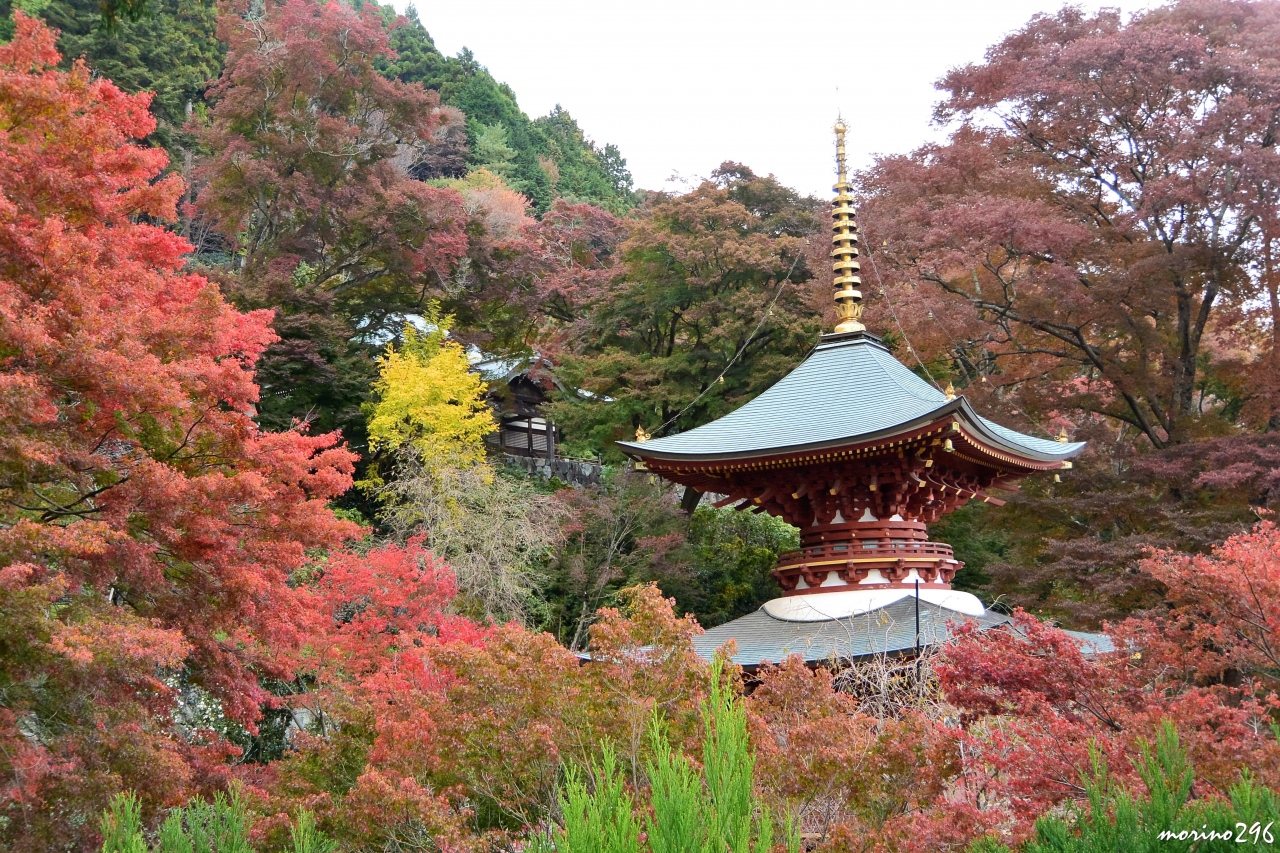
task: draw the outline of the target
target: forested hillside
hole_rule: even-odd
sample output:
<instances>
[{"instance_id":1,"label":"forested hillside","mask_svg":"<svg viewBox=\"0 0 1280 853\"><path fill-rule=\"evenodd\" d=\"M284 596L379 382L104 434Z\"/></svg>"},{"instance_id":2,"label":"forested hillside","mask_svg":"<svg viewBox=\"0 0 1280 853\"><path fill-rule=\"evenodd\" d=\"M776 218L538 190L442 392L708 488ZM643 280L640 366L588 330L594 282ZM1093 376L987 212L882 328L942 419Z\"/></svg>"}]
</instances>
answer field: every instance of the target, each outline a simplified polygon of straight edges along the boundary
<instances>
[{"instance_id":1,"label":"forested hillside","mask_svg":"<svg viewBox=\"0 0 1280 853\"><path fill-rule=\"evenodd\" d=\"M921 379L964 395L985 417L1036 436L1089 442L1072 469L1028 479L1002 506L975 502L929 527L966 564L954 582L1013 619L999 631L957 626L958 640L909 662L886 655L848 667L776 660L753 672L697 657L690 639L781 594L771 570L800 533L773 516L714 506L626 461L616 441L686 431L736 410L790 372L833 325L830 204L730 161L684 193L636 189L616 147L594 143L563 108L533 119L470 52L447 58L431 42L429 14L356 2L156 0L108 20L97 0L8 0L0 6L0 848L26 851L195 852L303 851L616 853L1001 850L1150 849L1159 830L1275 826L1280 775L1280 470L1280 74L1280 1L1178 0L1131 17L1070 9L1034 19L940 82L941 141L881 158L855 177L867 326ZM499 446L500 419L530 418L533 393L578 481L538 475ZM1106 631L1106 643L1087 647L1064 629Z\"/></svg>"},{"instance_id":2,"label":"forested hillside","mask_svg":"<svg viewBox=\"0 0 1280 853\"><path fill-rule=\"evenodd\" d=\"M418 83L439 94L441 103L462 111L464 125L442 131L435 157L417 167L417 178L461 177L473 167L485 166L531 200L535 211L545 212L556 198L590 202L619 215L634 206L632 180L620 151L611 144L599 146L586 137L570 114L559 106L549 115L532 120L519 108L515 91L495 79L467 49L455 58L441 55L413 7L391 34L390 43L396 55L379 59L379 71L394 79ZM95 73L110 79L127 92L154 91L152 110L159 123L153 139L176 153L187 149L182 131L191 110L203 110L205 93L222 69L226 47L217 37L217 3L212 0L153 0L140 20L119 19L113 27L104 26L101 5L93 0L43 0L14 4L6 0L0 7L6 28L14 7L36 14L61 33L58 45L65 63L82 56ZM388 24L398 17L392 8L370 4ZM176 156L172 167L180 168L183 160Z\"/></svg>"}]
</instances>

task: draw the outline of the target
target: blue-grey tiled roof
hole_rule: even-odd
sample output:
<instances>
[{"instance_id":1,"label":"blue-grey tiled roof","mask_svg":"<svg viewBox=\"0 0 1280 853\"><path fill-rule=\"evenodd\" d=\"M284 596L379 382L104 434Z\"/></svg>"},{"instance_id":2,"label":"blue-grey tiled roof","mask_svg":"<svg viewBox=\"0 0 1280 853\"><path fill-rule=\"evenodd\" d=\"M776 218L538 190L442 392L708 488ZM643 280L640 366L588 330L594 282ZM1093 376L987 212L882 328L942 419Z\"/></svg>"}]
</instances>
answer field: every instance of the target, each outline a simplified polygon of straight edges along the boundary
<instances>
[{"instance_id":1,"label":"blue-grey tiled roof","mask_svg":"<svg viewBox=\"0 0 1280 853\"><path fill-rule=\"evenodd\" d=\"M1100 634L1067 630L1063 631L1074 639L1086 655L1103 654L1116 651L1116 647L1112 639L1105 634Z\"/></svg>"},{"instance_id":2,"label":"blue-grey tiled roof","mask_svg":"<svg viewBox=\"0 0 1280 853\"><path fill-rule=\"evenodd\" d=\"M820 343L805 361L769 389L730 414L692 430L643 443L618 442L625 453L662 458L730 458L783 449L815 448L860 439L872 439L931 421L951 411L991 442L1040 460L1061 460L1074 456L1085 446L1081 443L1064 443L1024 435L981 418L962 397L953 401L902 365L873 335L859 335Z\"/></svg>"},{"instance_id":3,"label":"blue-grey tiled roof","mask_svg":"<svg viewBox=\"0 0 1280 853\"><path fill-rule=\"evenodd\" d=\"M707 631L693 640L700 656L709 657L732 638L738 649L732 660L742 666L753 666L764 662L779 663L791 654L800 654L806 662L856 659L876 654L911 651L916 644L915 598L909 597L877 610L840 619L811 622L787 621L774 618L762 609ZM960 624L971 618L921 599L919 603L921 646L944 643L950 638L949 624ZM1009 622L1009 617L989 612L977 620L984 629Z\"/></svg>"},{"instance_id":4,"label":"blue-grey tiled roof","mask_svg":"<svg viewBox=\"0 0 1280 853\"><path fill-rule=\"evenodd\" d=\"M909 596L883 608L841 619L816 622L798 622L775 619L762 609L707 631L693 640L699 656L709 658L731 639L736 641L738 649L732 660L741 666L755 666L764 662L779 663L792 654L799 654L807 663L835 660L854 660L878 654L914 651L916 643L915 598ZM921 599L919 603L921 647L945 643L953 636L953 628L972 618ZM1111 640L1103 634L1068 632L1079 643L1086 654L1098 654L1115 650ZM983 630L1010 623L1010 617L989 611L975 620Z\"/></svg>"}]
</instances>

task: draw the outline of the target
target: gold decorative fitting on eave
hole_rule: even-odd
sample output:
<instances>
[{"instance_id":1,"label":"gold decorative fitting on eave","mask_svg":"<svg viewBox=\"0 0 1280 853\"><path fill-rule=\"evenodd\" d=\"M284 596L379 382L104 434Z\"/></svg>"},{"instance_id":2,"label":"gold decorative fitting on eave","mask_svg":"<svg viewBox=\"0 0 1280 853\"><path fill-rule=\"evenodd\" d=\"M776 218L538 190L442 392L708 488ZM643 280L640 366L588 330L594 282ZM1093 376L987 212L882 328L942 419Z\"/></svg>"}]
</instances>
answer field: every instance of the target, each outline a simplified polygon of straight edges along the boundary
<instances>
[{"instance_id":1,"label":"gold decorative fitting on eave","mask_svg":"<svg viewBox=\"0 0 1280 853\"><path fill-rule=\"evenodd\" d=\"M984 443L979 441L967 432L962 432L958 424L953 422L953 432L961 432L967 444L986 455L993 457L1001 461L1021 467L1026 467L1026 463L1012 456L994 449ZM990 464L988 461L982 464Z\"/></svg>"}]
</instances>

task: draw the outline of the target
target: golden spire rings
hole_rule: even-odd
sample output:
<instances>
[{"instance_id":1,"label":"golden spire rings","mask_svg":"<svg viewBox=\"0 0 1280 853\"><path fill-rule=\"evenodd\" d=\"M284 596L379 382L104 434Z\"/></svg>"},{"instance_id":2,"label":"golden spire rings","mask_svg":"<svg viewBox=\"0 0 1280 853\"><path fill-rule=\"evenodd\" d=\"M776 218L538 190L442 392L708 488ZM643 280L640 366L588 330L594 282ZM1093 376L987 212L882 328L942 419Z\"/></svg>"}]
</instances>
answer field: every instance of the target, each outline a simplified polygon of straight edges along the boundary
<instances>
[{"instance_id":1,"label":"golden spire rings","mask_svg":"<svg viewBox=\"0 0 1280 853\"><path fill-rule=\"evenodd\" d=\"M834 296L837 306L839 320L835 328L836 333L862 331L866 327L860 322L863 308L862 302L857 225L847 172L845 141L847 126L840 118L834 127L836 135L838 179L833 188L836 194L833 203L833 246Z\"/></svg>"}]
</instances>

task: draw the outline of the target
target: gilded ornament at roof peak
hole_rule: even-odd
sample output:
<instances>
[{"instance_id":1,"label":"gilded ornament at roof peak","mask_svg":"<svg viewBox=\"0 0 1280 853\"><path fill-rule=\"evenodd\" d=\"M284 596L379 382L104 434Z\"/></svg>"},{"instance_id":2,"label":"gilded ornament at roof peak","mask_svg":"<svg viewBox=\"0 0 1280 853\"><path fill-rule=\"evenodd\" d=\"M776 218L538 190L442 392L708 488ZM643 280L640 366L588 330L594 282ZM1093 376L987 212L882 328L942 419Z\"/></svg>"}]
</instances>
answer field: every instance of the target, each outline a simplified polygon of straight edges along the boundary
<instances>
[{"instance_id":1,"label":"gilded ornament at roof peak","mask_svg":"<svg viewBox=\"0 0 1280 853\"><path fill-rule=\"evenodd\" d=\"M834 297L837 305L839 321L834 329L838 333L861 331L866 328L860 321L862 314L862 302L857 225L847 172L845 137L848 128L841 118L834 126L837 143L837 163L838 179L833 188L836 194L833 200L833 245Z\"/></svg>"}]
</instances>

